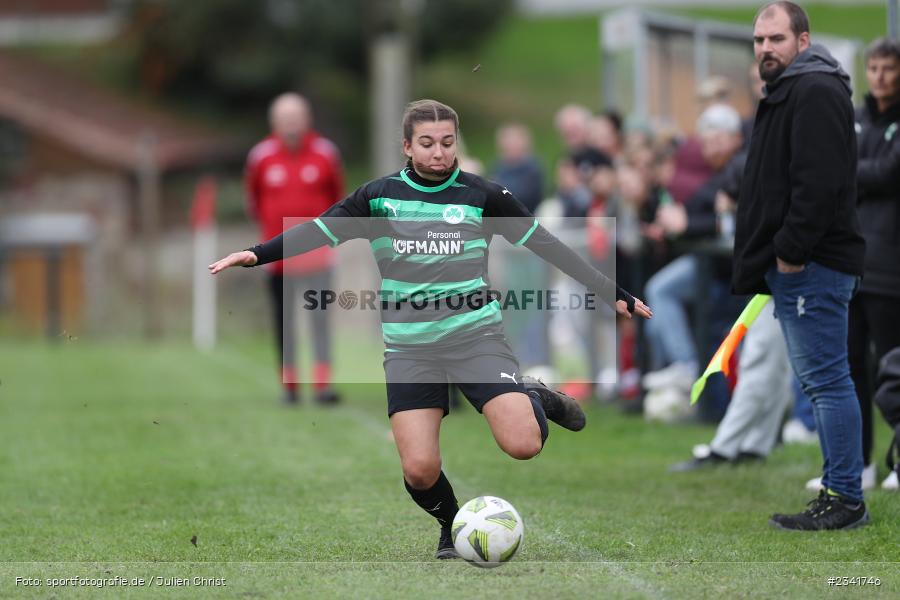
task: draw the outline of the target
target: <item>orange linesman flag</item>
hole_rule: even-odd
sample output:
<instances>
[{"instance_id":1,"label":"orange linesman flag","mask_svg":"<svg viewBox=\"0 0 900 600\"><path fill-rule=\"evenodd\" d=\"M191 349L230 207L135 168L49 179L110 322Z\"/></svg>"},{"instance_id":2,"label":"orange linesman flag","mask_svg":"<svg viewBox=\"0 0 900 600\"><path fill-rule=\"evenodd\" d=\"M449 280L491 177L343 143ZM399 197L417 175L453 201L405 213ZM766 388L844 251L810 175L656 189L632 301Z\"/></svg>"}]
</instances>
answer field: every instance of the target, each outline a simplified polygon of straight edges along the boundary
<instances>
[{"instance_id":1,"label":"orange linesman flag","mask_svg":"<svg viewBox=\"0 0 900 600\"><path fill-rule=\"evenodd\" d=\"M730 375L730 360L738 345L765 305L770 300L771 296L757 293L748 303L732 327L729 333L715 353L705 371L692 386L691 395L691 405L695 404L705 387L708 377L714 373L723 372L726 376Z\"/></svg>"}]
</instances>

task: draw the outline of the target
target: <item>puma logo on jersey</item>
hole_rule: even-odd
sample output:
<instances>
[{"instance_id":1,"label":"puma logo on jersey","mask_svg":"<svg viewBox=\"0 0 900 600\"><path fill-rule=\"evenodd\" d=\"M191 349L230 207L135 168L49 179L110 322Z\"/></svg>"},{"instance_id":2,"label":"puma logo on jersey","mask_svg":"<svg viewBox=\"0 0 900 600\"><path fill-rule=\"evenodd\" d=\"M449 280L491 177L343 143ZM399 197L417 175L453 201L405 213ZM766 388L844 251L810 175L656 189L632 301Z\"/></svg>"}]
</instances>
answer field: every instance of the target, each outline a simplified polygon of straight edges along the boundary
<instances>
[{"instance_id":1,"label":"puma logo on jersey","mask_svg":"<svg viewBox=\"0 0 900 600\"><path fill-rule=\"evenodd\" d=\"M500 372L500 377L501 379L505 377L506 378L511 379L514 383L518 385L518 383L515 378L516 372L513 372L512 376L504 372Z\"/></svg>"},{"instance_id":2,"label":"puma logo on jersey","mask_svg":"<svg viewBox=\"0 0 900 600\"><path fill-rule=\"evenodd\" d=\"M396 207L389 202L389 201L385 200L384 202L384 206L392 211L394 217L397 217L397 207Z\"/></svg>"},{"instance_id":3,"label":"puma logo on jersey","mask_svg":"<svg viewBox=\"0 0 900 600\"><path fill-rule=\"evenodd\" d=\"M507 191L509 190L504 188L502 192L502 193L510 195L512 195L511 192Z\"/></svg>"}]
</instances>

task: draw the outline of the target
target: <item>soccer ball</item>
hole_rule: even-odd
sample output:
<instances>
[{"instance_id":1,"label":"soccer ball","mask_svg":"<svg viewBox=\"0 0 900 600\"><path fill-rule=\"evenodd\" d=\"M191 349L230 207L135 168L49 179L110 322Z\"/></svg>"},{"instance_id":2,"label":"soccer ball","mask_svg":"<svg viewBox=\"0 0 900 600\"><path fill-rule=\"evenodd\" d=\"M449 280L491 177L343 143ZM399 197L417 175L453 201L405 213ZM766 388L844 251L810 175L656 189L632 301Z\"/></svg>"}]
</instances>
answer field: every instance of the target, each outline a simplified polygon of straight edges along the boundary
<instances>
[{"instance_id":1,"label":"soccer ball","mask_svg":"<svg viewBox=\"0 0 900 600\"><path fill-rule=\"evenodd\" d=\"M503 499L491 496L480 496L464 504L456 515L452 524L452 538L456 549L460 556L471 564L486 568L493 568L510 560L522 546L524 534L524 524L519 514L511 504Z\"/></svg>"}]
</instances>

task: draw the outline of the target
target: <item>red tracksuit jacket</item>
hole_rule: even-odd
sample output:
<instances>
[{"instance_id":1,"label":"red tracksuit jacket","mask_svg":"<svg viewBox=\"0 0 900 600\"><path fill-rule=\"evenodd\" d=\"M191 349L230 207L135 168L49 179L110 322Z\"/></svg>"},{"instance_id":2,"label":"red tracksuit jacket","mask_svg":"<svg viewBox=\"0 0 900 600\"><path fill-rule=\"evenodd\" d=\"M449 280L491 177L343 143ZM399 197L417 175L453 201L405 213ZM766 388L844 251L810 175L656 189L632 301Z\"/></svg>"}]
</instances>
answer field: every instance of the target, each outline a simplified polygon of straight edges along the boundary
<instances>
[{"instance_id":1,"label":"red tracksuit jacket","mask_svg":"<svg viewBox=\"0 0 900 600\"><path fill-rule=\"evenodd\" d=\"M343 174L338 150L334 144L314 131L310 131L302 139L298 149L291 150L272 134L253 147L248 156L245 172L246 197L248 214L259 223L261 240L270 239L292 226L318 216L344 196ZM330 268L333 260L331 248L323 247L313 251L265 266L276 274L304 274L317 272Z\"/></svg>"}]
</instances>

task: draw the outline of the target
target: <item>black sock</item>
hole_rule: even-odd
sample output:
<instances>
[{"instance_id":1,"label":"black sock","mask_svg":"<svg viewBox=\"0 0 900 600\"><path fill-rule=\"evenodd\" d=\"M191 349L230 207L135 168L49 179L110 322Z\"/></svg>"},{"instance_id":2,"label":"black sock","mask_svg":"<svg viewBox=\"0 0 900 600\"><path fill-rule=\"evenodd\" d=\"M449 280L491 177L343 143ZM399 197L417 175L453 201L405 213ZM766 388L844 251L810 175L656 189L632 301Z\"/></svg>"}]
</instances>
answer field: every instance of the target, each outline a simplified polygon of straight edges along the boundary
<instances>
[{"instance_id":1,"label":"black sock","mask_svg":"<svg viewBox=\"0 0 900 600\"><path fill-rule=\"evenodd\" d=\"M549 434L549 430L546 415L540 400L540 396L535 391L529 391L528 396L531 402L533 410L541 432L542 446L546 441Z\"/></svg>"},{"instance_id":2,"label":"black sock","mask_svg":"<svg viewBox=\"0 0 900 600\"><path fill-rule=\"evenodd\" d=\"M413 488L404 480L406 488L413 500L424 510L432 516L436 518L442 527L449 528L455 515L458 511L459 507L451 485L441 470L438 480L432 487L426 490L418 490Z\"/></svg>"}]
</instances>

